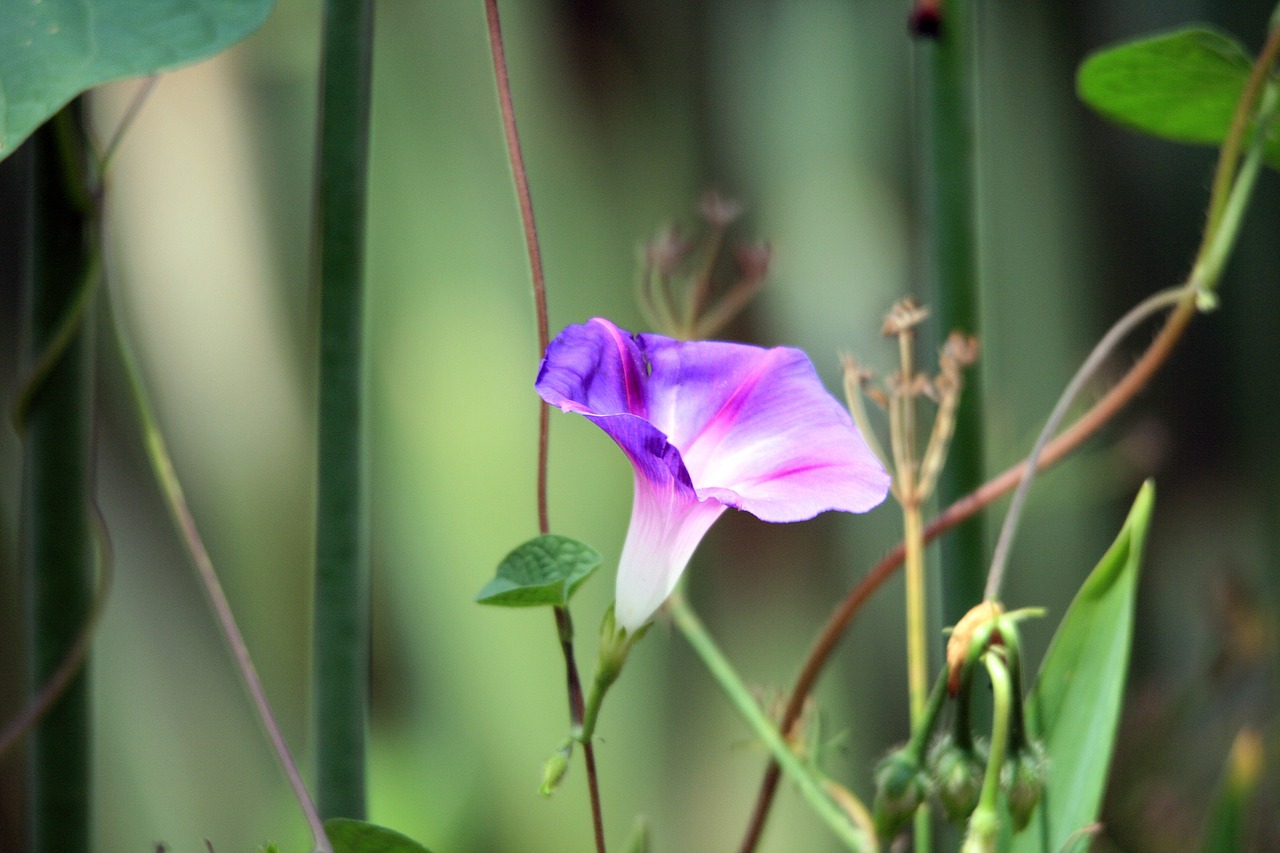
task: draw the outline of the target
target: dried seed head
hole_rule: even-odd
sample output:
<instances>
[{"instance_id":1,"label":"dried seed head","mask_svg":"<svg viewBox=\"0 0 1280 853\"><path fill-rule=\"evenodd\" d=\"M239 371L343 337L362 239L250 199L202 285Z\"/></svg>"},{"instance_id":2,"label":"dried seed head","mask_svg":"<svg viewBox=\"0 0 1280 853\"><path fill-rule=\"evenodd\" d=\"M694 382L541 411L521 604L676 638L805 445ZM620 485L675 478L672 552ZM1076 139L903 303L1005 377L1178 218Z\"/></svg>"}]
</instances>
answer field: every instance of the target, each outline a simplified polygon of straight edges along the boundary
<instances>
[{"instance_id":1,"label":"dried seed head","mask_svg":"<svg viewBox=\"0 0 1280 853\"><path fill-rule=\"evenodd\" d=\"M701 199L698 209L701 216L714 228L725 228L740 216L742 212L742 206L736 202L726 198L713 190L706 193Z\"/></svg>"},{"instance_id":2,"label":"dried seed head","mask_svg":"<svg viewBox=\"0 0 1280 853\"><path fill-rule=\"evenodd\" d=\"M928 315L928 310L922 306L913 297L906 297L893 305L882 326L882 334L889 337L899 335L919 325Z\"/></svg>"},{"instance_id":3,"label":"dried seed head","mask_svg":"<svg viewBox=\"0 0 1280 853\"><path fill-rule=\"evenodd\" d=\"M949 368L956 369L967 368L976 362L979 352L979 344L976 337L957 331L952 331L948 337L943 347L940 357L940 364L944 371Z\"/></svg>"}]
</instances>

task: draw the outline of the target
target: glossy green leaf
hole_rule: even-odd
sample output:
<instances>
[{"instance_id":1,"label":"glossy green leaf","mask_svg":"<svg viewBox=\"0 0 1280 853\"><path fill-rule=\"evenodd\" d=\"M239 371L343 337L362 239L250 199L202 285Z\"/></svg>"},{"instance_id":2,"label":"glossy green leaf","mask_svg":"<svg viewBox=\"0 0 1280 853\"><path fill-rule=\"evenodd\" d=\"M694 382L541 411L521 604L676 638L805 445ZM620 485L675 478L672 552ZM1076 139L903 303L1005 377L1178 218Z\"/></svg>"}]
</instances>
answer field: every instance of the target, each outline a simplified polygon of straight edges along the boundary
<instances>
[{"instance_id":1,"label":"glossy green leaf","mask_svg":"<svg viewBox=\"0 0 1280 853\"><path fill-rule=\"evenodd\" d=\"M496 577L487 584L475 598L479 603L512 607L551 605L565 606L576 590L599 566L602 558L593 548L571 538L550 534L537 537L519 546L504 559L498 568Z\"/></svg>"},{"instance_id":2,"label":"glossy green leaf","mask_svg":"<svg viewBox=\"0 0 1280 853\"><path fill-rule=\"evenodd\" d=\"M10 154L31 132L81 92L108 81L172 69L215 54L247 36L261 25L274 4L269 0L27 0L10 0L0 4L0 160Z\"/></svg>"},{"instance_id":3,"label":"glossy green leaf","mask_svg":"<svg viewBox=\"0 0 1280 853\"><path fill-rule=\"evenodd\" d=\"M1220 144L1226 135L1253 62L1242 46L1230 37L1206 28L1191 28L1134 41L1099 51L1086 59L1077 73L1077 91L1082 100L1101 114L1118 123L1168 140L1200 144ZM1280 141L1273 128L1267 158L1272 165L1280 164Z\"/></svg>"},{"instance_id":4,"label":"glossy green leaf","mask_svg":"<svg viewBox=\"0 0 1280 853\"><path fill-rule=\"evenodd\" d=\"M1026 705L1031 731L1045 742L1049 758L1049 779L1041 801L1027 829L1013 838L1011 849L1020 853L1057 853L1079 836L1077 832L1096 820L1103 795L1122 702L1130 650L1137 584L1143 548L1154 501L1154 487L1149 480L1142 488L1117 539L1085 581L1054 636Z\"/></svg>"},{"instance_id":5,"label":"glossy green leaf","mask_svg":"<svg viewBox=\"0 0 1280 853\"><path fill-rule=\"evenodd\" d=\"M326 820L324 825L325 831L336 853L432 853L427 848L415 841L393 830L363 821L341 818Z\"/></svg>"}]
</instances>

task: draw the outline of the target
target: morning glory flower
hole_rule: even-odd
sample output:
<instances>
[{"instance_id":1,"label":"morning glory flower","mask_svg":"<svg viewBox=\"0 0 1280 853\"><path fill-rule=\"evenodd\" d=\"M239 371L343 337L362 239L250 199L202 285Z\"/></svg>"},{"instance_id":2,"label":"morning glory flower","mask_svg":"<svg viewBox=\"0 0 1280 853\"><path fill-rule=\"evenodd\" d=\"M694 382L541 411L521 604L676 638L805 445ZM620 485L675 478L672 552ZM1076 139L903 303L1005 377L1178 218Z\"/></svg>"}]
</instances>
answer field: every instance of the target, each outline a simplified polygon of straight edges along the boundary
<instances>
[{"instance_id":1,"label":"morning glory flower","mask_svg":"<svg viewBox=\"0 0 1280 853\"><path fill-rule=\"evenodd\" d=\"M585 416L608 434L630 459L635 471L633 514L616 575L615 622L632 633L643 626L673 590L701 538L727 506L744 510L767 522L803 521L829 509L862 513L885 499L891 480L860 434L846 410L826 392L807 356L799 350L710 341L684 342L653 334L633 335L600 318L568 327L548 347L534 387L547 403Z\"/></svg>"}]
</instances>

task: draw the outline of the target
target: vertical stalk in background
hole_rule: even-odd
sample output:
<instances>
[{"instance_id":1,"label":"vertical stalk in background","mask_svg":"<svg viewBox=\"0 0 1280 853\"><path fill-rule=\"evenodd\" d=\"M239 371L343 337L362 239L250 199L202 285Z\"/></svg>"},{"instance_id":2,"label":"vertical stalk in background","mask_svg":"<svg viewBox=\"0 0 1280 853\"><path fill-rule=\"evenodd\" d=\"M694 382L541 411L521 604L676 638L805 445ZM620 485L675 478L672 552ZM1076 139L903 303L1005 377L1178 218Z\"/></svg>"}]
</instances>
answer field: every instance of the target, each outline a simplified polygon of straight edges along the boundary
<instances>
[{"instance_id":1,"label":"vertical stalk in background","mask_svg":"<svg viewBox=\"0 0 1280 853\"><path fill-rule=\"evenodd\" d=\"M91 611L94 594L93 544L89 512L92 357L91 331L80 321L69 337L60 336L72 314L80 308L91 265L89 206L83 191L85 164L78 102L73 102L30 138L32 221L25 315L27 371L42 368L26 398L18 426L23 435L23 560L27 589L31 657L29 671L33 694L41 691L76 642ZM38 853L90 849L90 712L87 670L81 668L29 738L30 822L29 849Z\"/></svg>"},{"instance_id":2,"label":"vertical stalk in background","mask_svg":"<svg viewBox=\"0 0 1280 853\"><path fill-rule=\"evenodd\" d=\"M364 314L364 244L372 53L372 3L368 0L325 0L323 15L314 228L320 307L315 607L313 654L313 683L318 807L323 817L365 818L365 776L370 616L363 340Z\"/></svg>"},{"instance_id":3,"label":"vertical stalk in background","mask_svg":"<svg viewBox=\"0 0 1280 853\"><path fill-rule=\"evenodd\" d=\"M976 10L971 0L947 0L935 4L921 0L912 21L920 43L919 57L926 94L918 102L924 115L926 238L933 290L929 299L939 348L953 330L980 338L980 310L975 229L976 220L972 78L972 36ZM956 411L955 432L946 466L939 478L937 495L940 505L947 506L984 483L981 371L974 370L967 378L965 392ZM957 526L942 544L942 594L944 623L955 624L971 606L981 601L985 576L984 533L981 516L975 516ZM926 5L933 11L933 18L923 16Z\"/></svg>"}]
</instances>

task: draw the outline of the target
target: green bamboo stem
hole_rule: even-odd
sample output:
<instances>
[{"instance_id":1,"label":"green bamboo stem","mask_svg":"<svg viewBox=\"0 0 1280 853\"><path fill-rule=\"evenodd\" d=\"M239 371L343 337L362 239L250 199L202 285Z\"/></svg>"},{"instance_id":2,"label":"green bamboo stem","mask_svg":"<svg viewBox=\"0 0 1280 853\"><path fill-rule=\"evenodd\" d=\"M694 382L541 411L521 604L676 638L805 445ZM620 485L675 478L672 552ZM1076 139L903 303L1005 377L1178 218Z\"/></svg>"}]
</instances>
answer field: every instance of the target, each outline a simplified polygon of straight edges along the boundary
<instances>
[{"instance_id":1,"label":"green bamboo stem","mask_svg":"<svg viewBox=\"0 0 1280 853\"><path fill-rule=\"evenodd\" d=\"M91 256L91 219L83 194L83 151L64 144L80 138L79 103L73 103L31 137L30 150L32 182L31 261L27 282L25 359L28 367L48 365L26 396L19 426L24 438L22 560L26 577L30 643L29 675L32 695L38 695L56 674L90 617L95 589L92 529L89 506L92 479L90 457L93 339L84 323L58 341L67 316L81 303ZM85 667L71 678L29 740L29 851L91 850L90 760L91 746L89 681ZM60 348L55 359L45 357Z\"/></svg>"},{"instance_id":2,"label":"green bamboo stem","mask_svg":"<svg viewBox=\"0 0 1280 853\"><path fill-rule=\"evenodd\" d=\"M372 52L372 4L367 0L325 0L322 38L315 232L320 311L315 608L313 652L313 710L315 722L318 807L322 816L364 819L366 810L365 773L370 640L367 489L363 339L364 315L364 243Z\"/></svg>"},{"instance_id":3,"label":"green bamboo stem","mask_svg":"<svg viewBox=\"0 0 1280 853\"><path fill-rule=\"evenodd\" d=\"M973 103L971 94L973 5L969 0L948 0L941 8L941 27L935 37L919 39L928 95L920 101L925 117L927 240L933 289L930 301L939 348L951 331L980 336L980 296L977 270ZM941 505L948 505L981 485L985 478L982 421L982 388L979 369L970 372L956 413L955 432L946 465L940 476L937 495ZM942 544L942 605L945 624L955 624L981 597L985 574L983 517L976 516L957 526Z\"/></svg>"}]
</instances>

